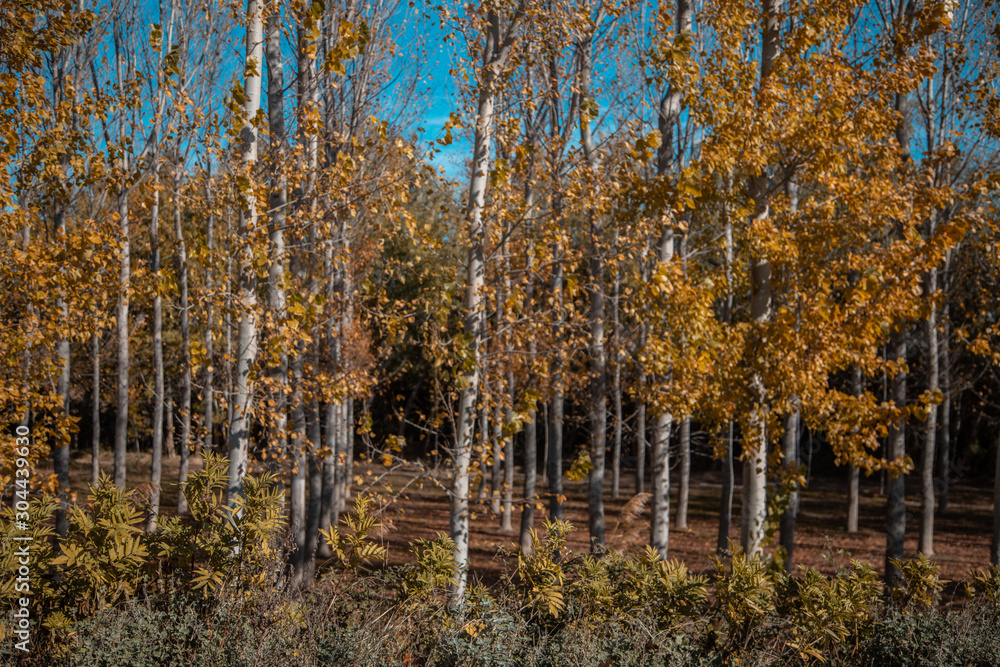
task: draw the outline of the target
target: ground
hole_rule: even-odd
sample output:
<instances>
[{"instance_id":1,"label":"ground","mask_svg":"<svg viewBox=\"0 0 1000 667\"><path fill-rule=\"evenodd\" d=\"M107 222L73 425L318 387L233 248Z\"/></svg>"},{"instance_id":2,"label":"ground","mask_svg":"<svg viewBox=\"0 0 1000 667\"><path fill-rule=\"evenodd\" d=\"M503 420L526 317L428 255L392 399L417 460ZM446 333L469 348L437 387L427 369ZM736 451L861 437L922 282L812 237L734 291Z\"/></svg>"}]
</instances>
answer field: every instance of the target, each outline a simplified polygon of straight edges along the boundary
<instances>
[{"instance_id":1,"label":"ground","mask_svg":"<svg viewBox=\"0 0 1000 667\"><path fill-rule=\"evenodd\" d=\"M801 495L794 563L833 573L838 565L848 564L848 556L871 563L880 573L883 569L885 544L884 527L885 498L879 494L879 477L862 478L859 533L846 533L846 473L839 477L813 477ZM941 576L952 582L946 592L946 599L958 600L961 580L972 571L988 566L992 524L992 488L964 480L951 486L949 514L935 521L935 563L941 567ZM435 483L413 484L406 495L395 501L383 515L388 525L381 536L388 548L388 564L401 564L413 560L407 545L415 539L433 539L438 532L448 533L449 511L446 495ZM706 472L693 473L687 531L675 530L672 523L669 541L669 556L682 560L694 572L710 572L716 543L721 478L718 473ZM517 531L520 524L520 508L515 503L513 521L514 533L501 532L499 517L492 515L487 502L472 503L472 530L470 550L473 577L490 583L516 564ZM635 497L632 471L622 477L620 500L611 500L609 489L605 498L608 548L638 553L648 541L649 503L634 518L622 517L623 509ZM565 517L576 529L568 541L569 549L582 553L588 550L586 482L565 482ZM915 480L908 484L906 558L916 558L920 503ZM178 458L164 457L163 512L172 513L176 507ZM90 455L80 453L71 460L71 484L81 502L85 502L90 470ZM127 454L130 487L147 483L151 457L147 452ZM740 486L736 484L731 539L738 544L740 525ZM535 512L535 527L540 530L547 513L543 476L539 474L539 494L543 508ZM354 473L365 478L385 471L380 465L355 465ZM397 471L387 478L396 490L402 487L410 477ZM112 474L111 452L102 452L102 470ZM671 498L671 516L676 509L676 483ZM200 456L192 458L192 471L201 466ZM515 477L515 490L523 488L520 474ZM44 466L37 472L50 473Z\"/></svg>"}]
</instances>

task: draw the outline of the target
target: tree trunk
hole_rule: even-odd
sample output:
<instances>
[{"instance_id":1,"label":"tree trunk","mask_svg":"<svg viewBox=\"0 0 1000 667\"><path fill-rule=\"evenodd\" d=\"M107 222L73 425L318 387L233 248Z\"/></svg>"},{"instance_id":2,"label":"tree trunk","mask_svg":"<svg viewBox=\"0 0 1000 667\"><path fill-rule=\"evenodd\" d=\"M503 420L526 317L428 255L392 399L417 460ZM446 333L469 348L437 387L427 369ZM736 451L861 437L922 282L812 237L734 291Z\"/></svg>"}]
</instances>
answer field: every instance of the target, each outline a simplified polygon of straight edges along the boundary
<instances>
[{"instance_id":1,"label":"tree trunk","mask_svg":"<svg viewBox=\"0 0 1000 667\"><path fill-rule=\"evenodd\" d=\"M591 468L588 481L588 519L591 551L602 551L605 545L605 517L603 499L603 490L605 474L606 424L607 420L606 399L607 375L604 334L604 264L602 248L603 240L603 221L600 213L592 209L588 211L589 225L589 283L588 287L590 304L589 321L590 338L589 351L591 378L589 406ZM593 35L588 35L581 40L579 54L581 96L589 100L591 89ZM597 179L598 161L591 128L581 105L580 128L581 145L592 178Z\"/></svg>"},{"instance_id":2,"label":"tree trunk","mask_svg":"<svg viewBox=\"0 0 1000 667\"><path fill-rule=\"evenodd\" d=\"M890 474L888 483L885 576L886 585L892 585L899 579L901 572L893 560L901 560L903 556L905 533L905 499L904 476L900 474ZM901 417L897 421L890 425L888 437L888 449L887 456L890 461L901 461L905 455L905 419ZM906 407L906 374L898 371L891 380L892 400L898 410ZM890 342L889 354L892 359L905 364L907 354L905 331L900 330L894 333Z\"/></svg>"},{"instance_id":3,"label":"tree trunk","mask_svg":"<svg viewBox=\"0 0 1000 667\"><path fill-rule=\"evenodd\" d=\"M126 462L129 392L129 335L128 324L129 308L128 291L130 287L130 261L128 192L121 192L118 196L118 212L122 235L122 243L119 256L120 262L119 292L117 301L116 316L117 340L117 398L114 447L114 483L124 490L126 482Z\"/></svg>"},{"instance_id":4,"label":"tree trunk","mask_svg":"<svg viewBox=\"0 0 1000 667\"><path fill-rule=\"evenodd\" d=\"M732 504L734 488L733 446L734 442L734 423L730 421L727 426L725 457L722 463L722 471L723 475L719 517L719 525L716 550L719 555L730 553L729 540L732 517Z\"/></svg>"},{"instance_id":5,"label":"tree trunk","mask_svg":"<svg viewBox=\"0 0 1000 667\"><path fill-rule=\"evenodd\" d=\"M95 332L91 337L92 371L92 435L91 442L92 454L90 483L96 485L100 477L100 437L101 423L100 374L101 370L100 355L100 346L101 340L99 334Z\"/></svg>"},{"instance_id":6,"label":"tree trunk","mask_svg":"<svg viewBox=\"0 0 1000 667\"><path fill-rule=\"evenodd\" d=\"M921 474L921 526L919 536L919 552L930 558L934 554L933 541L935 504L934 469L937 428L937 413L936 406L932 406L926 419L924 431L924 445ZM927 389L932 392L939 390L939 366L937 320L936 304L931 300L929 313L925 322L925 332L927 344ZM928 272L925 288L927 296L932 299L937 290L937 273L934 268ZM934 233L934 221L932 216L930 234Z\"/></svg>"},{"instance_id":7,"label":"tree trunk","mask_svg":"<svg viewBox=\"0 0 1000 667\"><path fill-rule=\"evenodd\" d=\"M287 202L287 180L285 166L286 130L284 115L284 92L283 59L281 49L281 17L279 9L267 17L265 53L268 77L267 99L270 146L271 177L269 203L269 242L270 260L268 270L268 304L273 320L273 335L280 335L286 318L285 268L286 256L284 233ZM283 490L282 462L287 453L288 439L288 354L283 344L278 353L277 366L270 370L275 379L275 396L274 451L269 452L270 471L277 476L277 486Z\"/></svg>"},{"instance_id":8,"label":"tree trunk","mask_svg":"<svg viewBox=\"0 0 1000 667\"><path fill-rule=\"evenodd\" d=\"M688 530L687 519L690 490L690 473L691 459L690 436L690 416L685 416L680 423L679 436L679 461L680 469L679 474L678 503L675 524L676 530Z\"/></svg>"},{"instance_id":9,"label":"tree trunk","mask_svg":"<svg viewBox=\"0 0 1000 667\"><path fill-rule=\"evenodd\" d=\"M622 419L621 374L622 357L621 352L621 334L619 316L619 303L621 287L620 271L615 270L613 305L612 311L613 319L614 353L614 370L612 378L612 393L614 402L615 420L612 454L612 500L618 500L620 496L620 481L622 446Z\"/></svg>"},{"instance_id":10,"label":"tree trunk","mask_svg":"<svg viewBox=\"0 0 1000 667\"><path fill-rule=\"evenodd\" d=\"M479 427L479 438L481 449L479 457L480 469L477 497L479 501L486 501L488 496L492 502L496 489L492 488L495 484L491 482L490 492L487 491L487 469L491 464L490 439L488 419L488 412L486 408L486 392L483 383L485 378L480 378L478 419Z\"/></svg>"},{"instance_id":11,"label":"tree trunk","mask_svg":"<svg viewBox=\"0 0 1000 667\"><path fill-rule=\"evenodd\" d=\"M152 446L150 514L146 528L151 533L156 530L160 502L162 474L162 452L164 409L164 375L162 321L162 301L159 284L159 274L161 263L159 244L159 181L158 158L154 152L153 197L151 209L150 236L151 257L150 270L154 279L153 314L152 333L154 365L154 387L152 428Z\"/></svg>"},{"instance_id":12,"label":"tree trunk","mask_svg":"<svg viewBox=\"0 0 1000 667\"><path fill-rule=\"evenodd\" d=\"M859 486L860 476L858 468L852 461L849 466L848 483L848 496L847 529L848 533L854 533L858 532L859 509ZM852 394L856 397L860 397L862 393L862 371L860 367L856 367L853 371L852 378Z\"/></svg>"},{"instance_id":13,"label":"tree trunk","mask_svg":"<svg viewBox=\"0 0 1000 667\"><path fill-rule=\"evenodd\" d=\"M943 401L940 407L941 414L940 443L940 492L938 500L938 509L940 516L947 516L949 511L949 501L951 442L951 408L952 404L951 389L950 346L950 329L949 308L946 301L943 310L943 329L940 342L941 362L941 388L943 395Z\"/></svg>"},{"instance_id":14,"label":"tree trunk","mask_svg":"<svg viewBox=\"0 0 1000 667\"><path fill-rule=\"evenodd\" d=\"M203 393L205 434L202 447L207 451L211 451L213 447L214 413L214 393L213 389L215 373L214 363L213 308L215 286L212 266L214 262L214 231L215 217L212 206L211 174L209 161L209 169L206 175L206 201L210 207L207 217L206 242L210 261L206 262L206 271L205 284L208 297L205 301L205 352L206 362Z\"/></svg>"},{"instance_id":15,"label":"tree trunk","mask_svg":"<svg viewBox=\"0 0 1000 667\"><path fill-rule=\"evenodd\" d=\"M319 455L319 450L321 446L320 431L321 427L318 402L314 400L310 403L307 419L307 426L309 434L308 476L309 492L306 527L305 562L303 577L306 584L312 582L315 574L318 540L318 535L323 487L323 459Z\"/></svg>"},{"instance_id":16,"label":"tree trunk","mask_svg":"<svg viewBox=\"0 0 1000 667\"><path fill-rule=\"evenodd\" d=\"M66 431L59 434L60 441L53 446L53 463L59 489L59 504L57 508L55 526L57 535L62 538L67 535L69 524L68 517L70 485L69 469L70 465L70 433ZM69 419L70 407L70 343L67 335L69 327L69 308L61 289L56 304L61 318L60 329L61 336L56 346L56 351L59 362L60 373L57 382L57 394L60 400L60 408L65 416ZM56 217L55 232L60 245L65 246L66 227L64 211L60 210Z\"/></svg>"},{"instance_id":17,"label":"tree trunk","mask_svg":"<svg viewBox=\"0 0 1000 667\"><path fill-rule=\"evenodd\" d=\"M799 503L798 488L796 482L791 482L790 495L787 508L782 514L780 521L780 545L784 548L786 556L784 566L786 573L791 573L794 562L795 527ZM790 414L785 419L783 442L783 465L789 475L793 474L798 466L798 445L800 416L797 409Z\"/></svg>"},{"instance_id":18,"label":"tree trunk","mask_svg":"<svg viewBox=\"0 0 1000 667\"><path fill-rule=\"evenodd\" d=\"M520 531L520 543L522 554L530 554L533 550L530 533L534 523L535 500L537 473L537 424L536 413L533 409L525 426L524 455L524 491Z\"/></svg>"},{"instance_id":19,"label":"tree trunk","mask_svg":"<svg viewBox=\"0 0 1000 667\"><path fill-rule=\"evenodd\" d=\"M645 402L640 402L637 412L636 421L636 439L635 443L636 465L635 481L636 483L636 493L640 494L645 492L645 462L647 445L646 440L646 406ZM645 378L645 373L640 373L640 386L643 386Z\"/></svg>"},{"instance_id":20,"label":"tree trunk","mask_svg":"<svg viewBox=\"0 0 1000 667\"><path fill-rule=\"evenodd\" d=\"M767 391L760 371L755 368L752 373L750 383L753 404L748 431L745 435L741 544L744 551L749 557L758 557L761 553L766 515L767 434L766 427ZM758 331L763 331L772 316L771 264L767 256L755 256L751 262L751 317ZM781 0L762 0L765 17L760 65L760 86L766 85L777 53ZM755 207L755 219L764 218L769 214L768 179L766 169L750 178L750 191Z\"/></svg>"},{"instance_id":21,"label":"tree trunk","mask_svg":"<svg viewBox=\"0 0 1000 667\"><path fill-rule=\"evenodd\" d=\"M479 84L478 101L466 220L469 228L464 323L475 362L463 373L458 412L458 421L453 462L453 480L451 492L450 535L455 545L454 559L459 572L450 590L452 605L458 605L464 600L468 566L469 530L469 467L472 443L484 335L482 314L485 267L485 231L483 217L492 139L496 77L509 51L509 44L503 46L497 43L499 32L499 16L494 10L488 10L485 45Z\"/></svg>"},{"instance_id":22,"label":"tree trunk","mask_svg":"<svg viewBox=\"0 0 1000 667\"><path fill-rule=\"evenodd\" d=\"M290 489L289 526L293 536L292 540L294 544L289 561L292 572L292 586L297 587L302 585L305 562L306 542L306 489L307 459L306 428L304 404L305 399L302 388L303 376L303 355L300 350L291 361L293 394L291 399L292 407L292 419L291 430L293 437L292 449L294 457L294 466Z\"/></svg>"},{"instance_id":23,"label":"tree trunk","mask_svg":"<svg viewBox=\"0 0 1000 667\"><path fill-rule=\"evenodd\" d=\"M257 354L257 316L256 277L251 234L258 224L257 206L253 192L242 192L238 234L238 337L233 415L230 427L229 450L229 486L227 490L227 502L232 506L236 497L243 495L243 479L247 473L251 423L251 402L253 387L249 376ZM247 16L244 120L241 135L241 159L245 176L252 184L257 156L257 128L250 120L255 118L260 106L261 86L261 71L263 63L263 29L261 0L248 0Z\"/></svg>"},{"instance_id":24,"label":"tree trunk","mask_svg":"<svg viewBox=\"0 0 1000 667\"><path fill-rule=\"evenodd\" d=\"M669 467L669 445L672 416L668 413L661 413L656 419L653 436L653 444L651 456L652 476L651 531L650 545L657 551L661 559L667 559L669 532L669 494L670 490Z\"/></svg>"}]
</instances>

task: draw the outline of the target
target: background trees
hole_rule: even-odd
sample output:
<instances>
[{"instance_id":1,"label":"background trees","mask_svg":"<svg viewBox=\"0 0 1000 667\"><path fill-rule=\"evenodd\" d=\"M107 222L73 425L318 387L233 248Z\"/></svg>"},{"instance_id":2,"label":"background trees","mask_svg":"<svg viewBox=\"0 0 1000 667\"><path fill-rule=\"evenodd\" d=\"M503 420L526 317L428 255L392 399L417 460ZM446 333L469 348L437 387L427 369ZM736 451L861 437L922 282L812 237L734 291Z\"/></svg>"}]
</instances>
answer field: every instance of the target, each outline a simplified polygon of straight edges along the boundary
<instances>
[{"instance_id":1,"label":"background trees","mask_svg":"<svg viewBox=\"0 0 1000 667\"><path fill-rule=\"evenodd\" d=\"M545 499L551 519L563 516L564 479L587 480L591 548L607 548L605 494L632 490L621 472L634 466L637 494L646 486L646 417L651 417L650 541L662 559L669 554L670 467L679 461L678 528L686 526L688 473L710 449L730 472L735 454L743 459L742 549L759 556L782 515L780 556L790 568L795 540L795 494L804 487L802 433L828 444L835 464L850 467L848 525L857 525L857 474L888 471L888 559L899 557L905 525L903 479L920 460L921 552L932 554L935 506L945 512L954 462L989 459L996 412L995 172L997 155L994 13L976 3L684 1L652 8L632 3L505 2L423 9L385 2L252 2L238 8L173 1L155 7L123 1L41 8L37 22L6 9L11 38L3 47L3 301L3 417L7 424L30 423L50 453L65 516L73 434L90 434L95 477L101 444L114 446L114 483L145 481L145 471L126 470L129 445L152 454L150 531L161 508L163 438L178 424L181 485L198 448L228 443L232 500L247 473L268 469L286 496L294 572L309 575L321 534L359 487L390 501L402 492L383 483L392 474L431 482L449 495L456 563L466 573L471 515L485 513L509 531L520 513L520 549L529 553ZM727 548L733 480L722 491L719 550ZM455 57L451 72L432 66L438 46ZM491 508L478 509L474 497L490 486ZM114 438L100 423L115 413Z\"/></svg>"}]
</instances>

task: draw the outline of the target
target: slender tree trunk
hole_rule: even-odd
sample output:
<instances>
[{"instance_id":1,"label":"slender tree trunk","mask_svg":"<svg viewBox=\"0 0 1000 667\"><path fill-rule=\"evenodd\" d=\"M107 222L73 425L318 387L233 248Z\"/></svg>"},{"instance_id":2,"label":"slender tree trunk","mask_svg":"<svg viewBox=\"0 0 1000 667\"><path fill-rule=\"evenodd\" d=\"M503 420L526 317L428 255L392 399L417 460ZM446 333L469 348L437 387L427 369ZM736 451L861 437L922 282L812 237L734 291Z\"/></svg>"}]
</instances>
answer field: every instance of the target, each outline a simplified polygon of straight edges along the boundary
<instances>
[{"instance_id":1,"label":"slender tree trunk","mask_svg":"<svg viewBox=\"0 0 1000 667\"><path fill-rule=\"evenodd\" d=\"M849 465L848 484L848 496L847 529L848 533L854 533L858 532L860 490L859 491L860 472L857 466L853 462ZM862 393L862 381L863 383L862 371L860 367L856 367L853 371L852 378L852 394L856 397L860 397Z\"/></svg>"},{"instance_id":2,"label":"slender tree trunk","mask_svg":"<svg viewBox=\"0 0 1000 667\"><path fill-rule=\"evenodd\" d=\"M480 378L478 420L479 418L479 436L481 449L479 458L480 466L480 474L477 497L479 501L485 501L489 495L491 502L496 490L492 487L496 484L491 481L490 492L487 491L487 469L491 464L490 439L488 420L488 412L486 408L486 393L484 383L484 378Z\"/></svg>"},{"instance_id":3,"label":"slender tree trunk","mask_svg":"<svg viewBox=\"0 0 1000 667\"><path fill-rule=\"evenodd\" d=\"M751 410L749 428L745 436L741 544L744 551L750 558L761 555L766 515L767 434L766 429L767 391L760 370L753 369L749 386L754 404ZM760 332L771 320L772 310L771 264L766 254L751 259L751 318ZM778 48L779 15L781 10L781 0L763 0L765 19L760 67L761 87L767 84ZM768 216L768 179L766 170L750 178L750 192L754 202L756 219Z\"/></svg>"},{"instance_id":4,"label":"slender tree trunk","mask_svg":"<svg viewBox=\"0 0 1000 667\"><path fill-rule=\"evenodd\" d=\"M636 439L635 443L636 465L635 479L636 485L636 493L640 494L645 492L645 462L647 445L646 440L646 406L645 402L640 402L637 412L636 421ZM641 372L639 381L641 387L644 383L645 377L645 373Z\"/></svg>"},{"instance_id":5,"label":"slender tree trunk","mask_svg":"<svg viewBox=\"0 0 1000 667\"><path fill-rule=\"evenodd\" d=\"M784 548L786 556L784 564L784 570L791 574L794 562L795 528L799 501L797 484L792 481L788 506L782 514L780 521L780 545ZM789 475L793 474L799 463L798 458L798 447L800 415L797 409L787 416L785 420L783 440L783 465Z\"/></svg>"},{"instance_id":6,"label":"slender tree trunk","mask_svg":"<svg viewBox=\"0 0 1000 667\"><path fill-rule=\"evenodd\" d=\"M622 362L621 347L621 334L619 316L619 302L621 287L620 271L615 270L613 305L612 312L613 316L614 356L614 370L612 378L612 392L614 403L615 421L612 457L612 499L618 500L620 496L620 482L622 447L622 424L621 369ZM617 238L615 245L617 249Z\"/></svg>"},{"instance_id":7,"label":"slender tree trunk","mask_svg":"<svg viewBox=\"0 0 1000 667\"><path fill-rule=\"evenodd\" d=\"M114 451L114 483L124 490L126 482L126 462L129 392L129 334L128 327L129 305L128 292L130 284L130 261L128 192L121 192L118 196L118 212L122 235L122 243L119 255L120 263L119 291L116 312L117 344L117 400Z\"/></svg>"},{"instance_id":8,"label":"slender tree trunk","mask_svg":"<svg viewBox=\"0 0 1000 667\"><path fill-rule=\"evenodd\" d=\"M164 418L164 374L162 320L162 301L158 277L161 266L159 243L159 188L160 178L158 166L158 157L154 152L153 191L153 199L151 209L150 234L151 259L150 270L155 280L153 303L153 320L152 329L154 368L154 380L152 449L150 513L146 528L151 533L156 530L161 495L163 426Z\"/></svg>"},{"instance_id":9,"label":"slender tree trunk","mask_svg":"<svg viewBox=\"0 0 1000 667\"><path fill-rule=\"evenodd\" d=\"M670 489L669 466L669 445L672 416L665 412L657 416L653 436L653 444L651 456L653 496L651 506L651 535L650 544L657 552L662 560L667 558L669 534L669 495Z\"/></svg>"},{"instance_id":10,"label":"slender tree trunk","mask_svg":"<svg viewBox=\"0 0 1000 667\"><path fill-rule=\"evenodd\" d=\"M100 352L101 337L95 332L91 337L92 373L92 432L91 445L92 451L90 483L96 485L99 480L101 471L100 466L100 439L101 423L100 374L101 373Z\"/></svg>"},{"instance_id":11,"label":"slender tree trunk","mask_svg":"<svg viewBox=\"0 0 1000 667\"><path fill-rule=\"evenodd\" d=\"M554 325L556 346L552 360L552 383L553 391L550 403L549 415L546 472L549 497L549 518L553 521L563 519L562 453L564 410L562 343L564 316L562 312L563 271L560 254L556 248L552 290L556 301L555 307L558 314Z\"/></svg>"},{"instance_id":12,"label":"slender tree trunk","mask_svg":"<svg viewBox=\"0 0 1000 667\"><path fill-rule=\"evenodd\" d=\"M890 474L888 483L885 578L887 584L894 584L902 574L893 560L901 560L903 556L905 533L905 499L904 476L900 474ZM901 417L897 421L890 425L888 437L888 449L887 456L890 461L901 461L905 455L905 420ZM906 407L906 374L898 371L891 380L892 400L898 410ZM889 353L891 359L905 363L907 354L905 331L900 330L894 333L890 342Z\"/></svg>"},{"instance_id":13,"label":"slender tree trunk","mask_svg":"<svg viewBox=\"0 0 1000 667\"><path fill-rule=\"evenodd\" d=\"M678 503L675 521L676 530L688 530L687 519L690 491L690 476L691 458L690 435L690 416L686 416L681 420L679 432L679 472Z\"/></svg>"},{"instance_id":14,"label":"slender tree trunk","mask_svg":"<svg viewBox=\"0 0 1000 667\"><path fill-rule=\"evenodd\" d=\"M722 489L719 510L719 525L716 552L721 555L730 553L729 538L731 529L735 471L733 462L734 450L734 422L730 420L726 428L726 438L725 457L722 463ZM734 279L733 275L734 255L733 228L732 219L727 206L723 207L725 247L725 271L727 290L724 306L723 320L727 323L731 323L734 304L734 295L733 291ZM726 183L727 189L732 190L732 178L727 176Z\"/></svg>"},{"instance_id":15,"label":"slender tree trunk","mask_svg":"<svg viewBox=\"0 0 1000 667\"><path fill-rule=\"evenodd\" d=\"M238 340L233 415L230 427L229 457L230 461L227 501L231 506L237 496L242 496L244 478L247 473L251 423L251 401L253 390L250 375L257 353L257 311L256 280L251 233L257 227L258 215L255 197L251 192L242 194L238 233ZM247 11L246 53L244 122L241 133L241 160L248 179L253 182L253 172L257 157L257 127L249 120L254 118L260 106L261 86L261 72L263 64L263 29L261 0L248 0Z\"/></svg>"},{"instance_id":16,"label":"slender tree trunk","mask_svg":"<svg viewBox=\"0 0 1000 667\"><path fill-rule=\"evenodd\" d=\"M289 523L294 545L289 562L292 572L292 583L294 587L302 586L306 547L306 487L307 465L306 423L304 405L305 399L302 388L303 374L303 355L300 350L291 361L293 394L291 399L292 409L292 428L294 463L290 492Z\"/></svg>"},{"instance_id":17,"label":"slender tree trunk","mask_svg":"<svg viewBox=\"0 0 1000 667\"><path fill-rule=\"evenodd\" d=\"M941 414L940 443L940 493L938 501L938 508L940 516L947 516L949 511L949 503L951 431L951 409L952 405L951 388L950 347L950 325L949 308L946 301L943 310L943 329L940 342L941 362L941 388L943 395L943 401L940 407ZM947 276L947 263L945 273Z\"/></svg>"},{"instance_id":18,"label":"slender tree trunk","mask_svg":"<svg viewBox=\"0 0 1000 667\"><path fill-rule=\"evenodd\" d=\"M212 205L211 175L209 166L206 181L206 201L209 207L206 223L206 238L209 260L206 264L205 286L208 297L205 301L205 353L206 361L203 393L205 433L202 447L207 451L211 451L213 447L214 415L214 387L215 369L214 364L213 305L215 293L214 273L212 269L214 261L214 233L215 217Z\"/></svg>"},{"instance_id":19,"label":"slender tree trunk","mask_svg":"<svg viewBox=\"0 0 1000 667\"><path fill-rule=\"evenodd\" d=\"M320 433L321 427L318 401L313 400L308 407L307 426L309 433L308 476L309 494L307 511L304 580L307 584L313 580L315 572L318 541L318 534L321 509L321 499L323 488L323 459L318 455L321 444Z\"/></svg>"},{"instance_id":20,"label":"slender tree trunk","mask_svg":"<svg viewBox=\"0 0 1000 667\"><path fill-rule=\"evenodd\" d=\"M493 466L491 484L493 495L493 499L491 503L491 509L495 515L502 518L502 502L504 491L504 466L506 454L504 446L504 440L502 435L501 406L498 399L493 407L492 430ZM502 387L498 387L497 395L502 395Z\"/></svg>"},{"instance_id":21,"label":"slender tree trunk","mask_svg":"<svg viewBox=\"0 0 1000 667\"><path fill-rule=\"evenodd\" d=\"M60 435L61 441L53 445L53 463L59 489L59 503L56 513L56 534L62 538L67 535L69 524L68 520L70 481L69 473L70 461L70 434L63 431ZM70 408L70 343L67 335L69 326L69 308L61 288L56 303L60 316L61 335L56 347L60 371L57 383L57 394L60 400L60 408L66 417L69 418ZM60 210L56 215L55 232L60 245L65 246L66 227L64 211Z\"/></svg>"},{"instance_id":22,"label":"slender tree trunk","mask_svg":"<svg viewBox=\"0 0 1000 667\"><path fill-rule=\"evenodd\" d=\"M719 525L716 552L721 555L730 553L729 540L732 517L732 504L734 489L734 467L733 462L734 424L731 420L727 425L725 457L722 463L722 471L723 475L720 508Z\"/></svg>"},{"instance_id":23,"label":"slender tree trunk","mask_svg":"<svg viewBox=\"0 0 1000 667\"><path fill-rule=\"evenodd\" d=\"M607 419L606 398L607 376L604 325L605 308L604 303L603 221L600 213L592 209L588 211L589 225L589 283L588 287L590 303L589 322L590 335L589 350L591 381L589 406L591 467L588 483L588 517L591 551L601 551L605 545L605 517L603 499ZM592 68L593 35L589 35L581 40L579 53L581 94L585 100L590 97ZM580 134L583 151L592 178L597 179L598 160L589 120L581 113Z\"/></svg>"},{"instance_id":24,"label":"slender tree trunk","mask_svg":"<svg viewBox=\"0 0 1000 667\"><path fill-rule=\"evenodd\" d=\"M511 291L509 255L505 242L501 250L504 277L497 298L497 328L504 346L503 364L507 367L505 371L507 403L504 409L505 415L504 423L510 425L513 420L513 406L516 402L516 392L511 364L512 360L512 351L509 332L505 331L507 327L506 315L504 306ZM504 464L503 497L501 517L501 531L505 533L513 531L512 521L514 478L514 433L508 433L505 437L502 428L498 433L498 438L502 438L504 445Z\"/></svg>"},{"instance_id":25,"label":"slender tree trunk","mask_svg":"<svg viewBox=\"0 0 1000 667\"><path fill-rule=\"evenodd\" d=\"M270 144L271 179L269 198L269 242L270 260L268 268L268 305L272 318L273 335L280 336L286 317L285 269L286 257L284 231L288 196L285 164L286 131L284 113L284 92L283 59L281 49L281 21L280 8L276 6L276 11L267 17L265 53L268 77L267 97ZM281 344L276 366L270 370L275 379L274 394L276 404L273 411L275 417L273 450L269 453L270 469L276 475L279 488L284 489L282 462L287 454L288 440L288 355L285 346Z\"/></svg>"},{"instance_id":26,"label":"slender tree trunk","mask_svg":"<svg viewBox=\"0 0 1000 667\"><path fill-rule=\"evenodd\" d=\"M500 41L499 15L490 8L487 12L486 41L484 45L473 148L473 159L466 216L468 227L468 248L464 323L475 361L463 375L459 402L457 432L453 457L453 481L451 490L450 535L455 545L454 557L459 573L450 591L452 605L458 605L464 600L468 566L469 532L469 466L472 447L475 415L484 336L482 314L485 267L485 232L483 213L490 161L497 76L507 57L511 44L509 40Z\"/></svg>"},{"instance_id":27,"label":"slender tree trunk","mask_svg":"<svg viewBox=\"0 0 1000 667\"><path fill-rule=\"evenodd\" d=\"M934 554L933 541L935 505L934 469L937 428L937 412L936 407L928 411L928 415L925 422L921 477L921 526L919 536L919 552L930 558ZM937 317L936 304L931 300L930 311L925 322L925 332L927 344L927 389L932 392L939 390L939 367ZM928 273L925 285L927 296L932 299L937 290L937 269L931 269ZM934 221L932 217L930 235L934 233Z\"/></svg>"},{"instance_id":28,"label":"slender tree trunk","mask_svg":"<svg viewBox=\"0 0 1000 667\"><path fill-rule=\"evenodd\" d=\"M171 384L167 384L165 388L164 403L164 449L172 458L176 458L177 454L175 447L174 428L174 406L173 389Z\"/></svg>"},{"instance_id":29,"label":"slender tree trunk","mask_svg":"<svg viewBox=\"0 0 1000 667\"><path fill-rule=\"evenodd\" d=\"M530 532L534 523L534 518L537 472L537 415L533 409L525 426L524 459L524 498L522 510L520 532L520 541L521 551L526 554L532 553L533 547L531 541Z\"/></svg>"}]
</instances>

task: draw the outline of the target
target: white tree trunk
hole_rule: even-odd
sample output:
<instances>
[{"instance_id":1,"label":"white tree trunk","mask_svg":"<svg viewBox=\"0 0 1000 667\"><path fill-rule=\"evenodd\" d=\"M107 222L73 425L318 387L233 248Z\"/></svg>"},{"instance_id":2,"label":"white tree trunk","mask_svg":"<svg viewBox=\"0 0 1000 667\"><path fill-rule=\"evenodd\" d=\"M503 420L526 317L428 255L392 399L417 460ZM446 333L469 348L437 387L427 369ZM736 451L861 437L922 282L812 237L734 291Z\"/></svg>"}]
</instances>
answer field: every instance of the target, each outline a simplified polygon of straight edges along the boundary
<instances>
[{"instance_id":1,"label":"white tree trunk","mask_svg":"<svg viewBox=\"0 0 1000 667\"><path fill-rule=\"evenodd\" d=\"M256 275L253 266L253 252L251 236L258 223L256 200L252 191L244 191L241 198L240 223L237 233L238 247L238 336L233 410L229 439L229 485L226 498L231 505L243 491L243 481L247 472L251 422L251 406L252 389L250 372L257 355L257 316ZM248 0L247 14L244 122L241 133L241 158L245 177L252 183L257 155L257 128L251 121L260 107L261 85L261 72L263 68L263 25L261 0Z\"/></svg>"},{"instance_id":2,"label":"white tree trunk","mask_svg":"<svg viewBox=\"0 0 1000 667\"><path fill-rule=\"evenodd\" d=\"M670 491L669 460L670 431L672 426L672 416L665 412L656 417L651 455L652 476L651 531L650 545L656 550L661 559L666 559L668 554L669 528L669 495Z\"/></svg>"}]
</instances>

